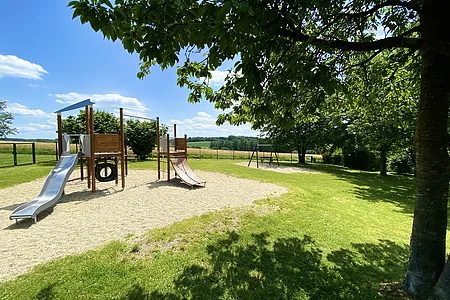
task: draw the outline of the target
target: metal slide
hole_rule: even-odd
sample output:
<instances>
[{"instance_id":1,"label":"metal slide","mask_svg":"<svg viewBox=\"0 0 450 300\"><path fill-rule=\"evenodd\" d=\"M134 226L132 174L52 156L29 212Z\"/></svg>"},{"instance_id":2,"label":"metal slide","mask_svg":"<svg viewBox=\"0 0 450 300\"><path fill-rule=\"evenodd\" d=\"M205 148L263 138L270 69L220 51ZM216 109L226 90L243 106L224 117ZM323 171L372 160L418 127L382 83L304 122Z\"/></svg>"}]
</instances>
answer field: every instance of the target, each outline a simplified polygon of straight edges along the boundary
<instances>
[{"instance_id":1,"label":"metal slide","mask_svg":"<svg viewBox=\"0 0 450 300\"><path fill-rule=\"evenodd\" d=\"M54 169L50 172L38 197L31 201L16 208L9 217L11 219L33 219L36 223L37 219L37 215L43 211L55 205L61 196L68 179L77 165L79 154L65 154L63 153Z\"/></svg>"},{"instance_id":2,"label":"metal slide","mask_svg":"<svg viewBox=\"0 0 450 300\"><path fill-rule=\"evenodd\" d=\"M201 179L195 174L194 173L187 163L187 162L186 158L172 158L170 159L177 176L182 180L182 182L192 187L194 186L198 186L205 185L206 181Z\"/></svg>"}]
</instances>

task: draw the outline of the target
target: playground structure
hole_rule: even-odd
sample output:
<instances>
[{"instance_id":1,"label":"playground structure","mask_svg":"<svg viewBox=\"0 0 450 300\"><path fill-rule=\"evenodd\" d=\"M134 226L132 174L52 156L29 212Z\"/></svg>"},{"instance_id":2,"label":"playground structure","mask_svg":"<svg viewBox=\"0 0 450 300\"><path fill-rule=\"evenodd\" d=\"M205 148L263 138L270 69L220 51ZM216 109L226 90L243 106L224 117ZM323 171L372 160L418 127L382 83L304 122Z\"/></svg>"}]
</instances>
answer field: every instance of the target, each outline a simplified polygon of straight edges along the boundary
<instances>
[{"instance_id":1,"label":"playground structure","mask_svg":"<svg viewBox=\"0 0 450 300\"><path fill-rule=\"evenodd\" d=\"M273 161L274 156L276 159L277 164L279 167L279 162L278 155L275 149L272 144L257 144L254 149L248 163L249 167L256 152L256 160L257 168L259 168L259 162L263 163L267 158L269 161L269 166ZM262 156L259 155L259 151L265 154ZM265 153L269 153L270 152L269 156ZM263 151L267 149L268 151Z\"/></svg>"},{"instance_id":2,"label":"playground structure","mask_svg":"<svg viewBox=\"0 0 450 300\"><path fill-rule=\"evenodd\" d=\"M192 188L195 186L205 186L206 181L197 176L189 166L187 160L187 135L185 134L183 138L176 138L176 124L173 125L173 132L174 138L171 140L168 132L165 137L161 137L159 118L157 118L157 156L158 180L161 180L162 169L166 166L167 181L170 181L171 177L171 165L176 175L183 183L188 185Z\"/></svg>"},{"instance_id":3,"label":"playground structure","mask_svg":"<svg viewBox=\"0 0 450 300\"><path fill-rule=\"evenodd\" d=\"M92 193L96 191L96 179L102 182L115 180L115 183L118 184L118 165L120 160L122 188L125 188L125 158L124 135L123 108L119 108L120 114L120 130L119 134L99 134L94 132L94 112L93 103L88 99L57 111L58 127L58 136L59 154L62 155L62 112L72 110L83 107L85 108L85 122L86 134L77 134L71 136L80 136L81 153L80 162L81 180L84 180L84 168L83 159L86 159L87 173L87 182L88 188L92 189ZM100 171L110 168L110 175L103 177ZM102 162L102 160L114 160L114 163Z\"/></svg>"},{"instance_id":4,"label":"playground structure","mask_svg":"<svg viewBox=\"0 0 450 300\"><path fill-rule=\"evenodd\" d=\"M31 201L16 208L10 216L10 219L32 219L37 223L37 217L39 213L55 205L64 192L64 188L71 174L76 167L79 160L80 166L81 180L84 180L84 159L86 159L87 173L87 185L94 193L96 190L96 179L103 182L115 180L116 186L118 183L118 165L120 160L122 188L125 188L125 157L123 115L123 109L120 108L120 134L98 134L94 132L94 115L93 102L87 99L64 108L57 111L58 137L58 147L59 161L55 167L48 176L39 196ZM85 122L86 134L74 134L70 135L62 133L62 112L76 109L85 107ZM76 154L70 154L70 137L79 137L80 141L80 152ZM111 173L107 176L102 176L102 172L106 172L109 168ZM114 163L105 162L105 160L113 160Z\"/></svg>"}]
</instances>

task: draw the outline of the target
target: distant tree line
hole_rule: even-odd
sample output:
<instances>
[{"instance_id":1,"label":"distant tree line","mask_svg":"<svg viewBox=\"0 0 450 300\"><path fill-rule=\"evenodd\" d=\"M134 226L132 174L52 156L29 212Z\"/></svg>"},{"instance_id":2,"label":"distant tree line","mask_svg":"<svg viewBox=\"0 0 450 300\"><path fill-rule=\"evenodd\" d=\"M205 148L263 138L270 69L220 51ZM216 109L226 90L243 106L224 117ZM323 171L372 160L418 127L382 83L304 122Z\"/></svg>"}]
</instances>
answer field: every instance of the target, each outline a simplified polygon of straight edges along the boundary
<instances>
[{"instance_id":1,"label":"distant tree line","mask_svg":"<svg viewBox=\"0 0 450 300\"><path fill-rule=\"evenodd\" d=\"M227 137L189 137L187 142L202 142L200 141L210 142L209 148L212 149L235 150L245 151L249 151L254 149L256 145L262 141L262 139L255 137L235 136L231 135Z\"/></svg>"},{"instance_id":2,"label":"distant tree line","mask_svg":"<svg viewBox=\"0 0 450 300\"><path fill-rule=\"evenodd\" d=\"M244 137L230 136L226 138L221 138L215 141L211 141L210 148L213 149L220 149L235 150L246 151L253 150L258 142L259 142L259 139L254 137Z\"/></svg>"}]
</instances>

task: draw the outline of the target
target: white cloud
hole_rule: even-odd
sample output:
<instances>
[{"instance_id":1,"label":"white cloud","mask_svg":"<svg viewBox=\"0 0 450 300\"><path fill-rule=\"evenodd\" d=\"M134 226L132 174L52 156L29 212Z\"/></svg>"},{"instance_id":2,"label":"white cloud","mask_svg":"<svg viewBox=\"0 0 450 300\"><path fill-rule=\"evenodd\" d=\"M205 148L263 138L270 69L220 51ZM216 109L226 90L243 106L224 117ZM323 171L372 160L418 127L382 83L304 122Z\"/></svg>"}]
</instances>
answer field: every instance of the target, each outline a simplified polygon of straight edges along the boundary
<instances>
[{"instance_id":1,"label":"white cloud","mask_svg":"<svg viewBox=\"0 0 450 300\"><path fill-rule=\"evenodd\" d=\"M34 132L38 130L38 128L32 126L28 126L24 125L26 126L21 126L17 127L18 130L20 134L23 134L29 132Z\"/></svg>"},{"instance_id":2,"label":"white cloud","mask_svg":"<svg viewBox=\"0 0 450 300\"><path fill-rule=\"evenodd\" d=\"M203 117L211 117L211 115L205 112L201 112L201 111L197 113L198 116Z\"/></svg>"},{"instance_id":3,"label":"white cloud","mask_svg":"<svg viewBox=\"0 0 450 300\"><path fill-rule=\"evenodd\" d=\"M220 86L224 85L225 81L226 78L229 72L227 71L222 71L216 70L211 72L212 76L211 80L210 78L210 83L214 86Z\"/></svg>"},{"instance_id":4,"label":"white cloud","mask_svg":"<svg viewBox=\"0 0 450 300\"><path fill-rule=\"evenodd\" d=\"M211 71L212 78L211 79L207 79L207 82L214 87L220 87L224 85L225 84L225 80L227 76L229 73L229 71L225 71L215 70L213 71ZM203 81L207 78L205 78L203 77L199 79Z\"/></svg>"},{"instance_id":5,"label":"white cloud","mask_svg":"<svg viewBox=\"0 0 450 300\"><path fill-rule=\"evenodd\" d=\"M14 77L31 79L38 80L42 80L42 75L48 73L43 67L39 65L17 57L13 55L0 55L0 78L5 77Z\"/></svg>"},{"instance_id":6,"label":"white cloud","mask_svg":"<svg viewBox=\"0 0 450 300\"><path fill-rule=\"evenodd\" d=\"M57 126L45 123L30 123L27 125L34 127L32 128L37 128L43 130L48 129L52 129L56 127ZM52 123L56 123L55 121Z\"/></svg>"},{"instance_id":7,"label":"white cloud","mask_svg":"<svg viewBox=\"0 0 450 300\"><path fill-rule=\"evenodd\" d=\"M37 84L29 84L29 87L36 88L40 86Z\"/></svg>"},{"instance_id":8,"label":"white cloud","mask_svg":"<svg viewBox=\"0 0 450 300\"><path fill-rule=\"evenodd\" d=\"M54 114L50 113L47 113L40 109L31 109L24 105L17 103L8 103L8 112L12 113L13 115L24 116L36 117L51 118L55 118Z\"/></svg>"},{"instance_id":9,"label":"white cloud","mask_svg":"<svg viewBox=\"0 0 450 300\"><path fill-rule=\"evenodd\" d=\"M18 129L19 133L18 137L30 139L43 138L48 138L52 139L56 138L57 126L55 116L51 116L53 117L43 122L33 122L22 124L15 126Z\"/></svg>"},{"instance_id":10,"label":"white cloud","mask_svg":"<svg viewBox=\"0 0 450 300\"><path fill-rule=\"evenodd\" d=\"M177 131L184 134L185 133L189 136L201 136L208 137L227 136L232 135L241 136L258 136L260 132L252 130L250 125L246 124L239 126L234 126L229 124L225 124L218 126L215 124L216 118L204 112L197 112L195 117L185 119L181 121L173 119L169 122L177 124ZM168 133L172 135L172 131Z\"/></svg>"},{"instance_id":11,"label":"white cloud","mask_svg":"<svg viewBox=\"0 0 450 300\"><path fill-rule=\"evenodd\" d=\"M125 114L133 115L143 117L147 117L146 112L151 111L145 104L141 102L136 98L123 96L118 93L100 94L82 94L74 92L63 94L49 94L49 96L56 97L55 102L66 105L68 105L87 99L91 99L95 104L95 109L102 109L107 110L116 111L120 108L124 108Z\"/></svg>"}]
</instances>

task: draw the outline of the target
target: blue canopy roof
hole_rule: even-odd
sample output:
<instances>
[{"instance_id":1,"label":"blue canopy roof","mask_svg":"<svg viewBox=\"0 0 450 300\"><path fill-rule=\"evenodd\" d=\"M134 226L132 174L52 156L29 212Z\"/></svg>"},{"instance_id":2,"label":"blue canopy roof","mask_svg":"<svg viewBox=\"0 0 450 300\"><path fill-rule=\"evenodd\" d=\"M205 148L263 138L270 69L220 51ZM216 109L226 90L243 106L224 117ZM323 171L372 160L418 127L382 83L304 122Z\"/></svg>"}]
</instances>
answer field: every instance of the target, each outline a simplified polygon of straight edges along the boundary
<instances>
[{"instance_id":1,"label":"blue canopy roof","mask_svg":"<svg viewBox=\"0 0 450 300\"><path fill-rule=\"evenodd\" d=\"M66 107L56 111L54 112L57 113L73 110L75 109L84 107L95 103L90 100L91 99L88 99L84 100Z\"/></svg>"}]
</instances>

